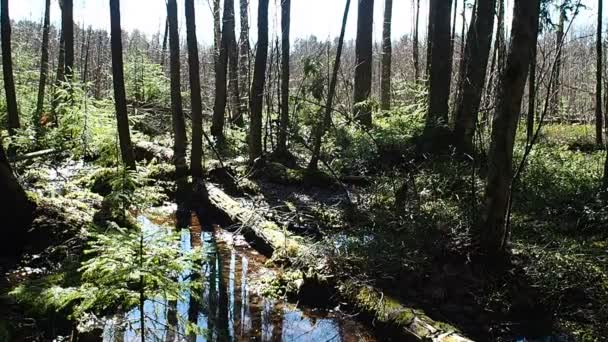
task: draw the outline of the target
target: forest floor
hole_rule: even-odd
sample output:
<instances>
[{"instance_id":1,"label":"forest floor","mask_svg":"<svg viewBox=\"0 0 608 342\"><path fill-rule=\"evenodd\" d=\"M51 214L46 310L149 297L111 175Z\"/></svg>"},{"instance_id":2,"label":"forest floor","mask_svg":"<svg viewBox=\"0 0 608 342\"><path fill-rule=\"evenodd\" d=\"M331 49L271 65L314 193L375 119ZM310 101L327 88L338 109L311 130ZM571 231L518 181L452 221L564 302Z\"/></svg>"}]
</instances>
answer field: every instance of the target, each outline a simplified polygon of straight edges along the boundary
<instances>
[{"instance_id":1,"label":"forest floor","mask_svg":"<svg viewBox=\"0 0 608 342\"><path fill-rule=\"evenodd\" d=\"M449 152L433 156L417 154L414 147L376 139L372 144L364 133L347 133L332 148L341 150L341 160L333 160L337 178L323 166L323 173L310 173L299 167L288 168L267 159L264 168L252 171L238 151L242 151L238 137L229 137L224 169L218 166L218 161L208 160L210 181L218 183L244 206L253 209L286 231L299 236L319 255L324 255L335 277L372 285L410 307L422 309L433 319L451 324L473 339L483 341L509 341L520 338L558 337L563 340L601 341L608 333L608 210L597 191L601 179L604 151L591 149L587 126L553 125L546 128L514 193L510 259L503 264L489 267L475 259L475 247L471 241L471 230L480 210L484 168L483 161L462 160ZM1 312L0 339L11 331L69 331L73 323L64 320L68 313L59 302L61 289L79 284L78 267L87 238L87 227L103 213L104 196L108 195L110 169L79 162L66 162L65 156L57 155L51 160L42 159L18 163L17 168L26 188L38 204L33 230L29 233L31 245L24 259L15 264L5 260ZM159 203L173 197L172 166L161 163L152 163L138 169L146 183L145 195ZM39 290L34 297L31 292L8 292L20 283ZM306 165L307 150L295 150L297 165ZM521 150L516 150L516 158L521 157Z\"/></svg>"}]
</instances>

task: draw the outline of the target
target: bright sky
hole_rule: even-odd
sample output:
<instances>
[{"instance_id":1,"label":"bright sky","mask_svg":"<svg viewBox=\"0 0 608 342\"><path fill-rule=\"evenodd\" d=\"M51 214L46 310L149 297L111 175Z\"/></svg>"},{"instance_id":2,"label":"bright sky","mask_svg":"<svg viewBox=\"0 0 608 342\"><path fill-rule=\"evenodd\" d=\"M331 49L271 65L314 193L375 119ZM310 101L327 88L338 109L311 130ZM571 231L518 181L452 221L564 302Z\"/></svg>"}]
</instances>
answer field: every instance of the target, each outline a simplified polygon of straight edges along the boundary
<instances>
[{"instance_id":1,"label":"bright sky","mask_svg":"<svg viewBox=\"0 0 608 342\"><path fill-rule=\"evenodd\" d=\"M321 39L338 36L346 0L292 0L292 39L314 35ZM131 31L137 29L150 35L163 30L166 13L165 0L121 0L122 26L124 30ZM80 25L109 29L109 0L74 0L74 19ZM413 30L413 0L393 0L393 19L392 38L397 39ZM211 45L213 40L213 25L209 0L195 0L198 38L202 44ZM9 0L10 13L12 20L27 19L40 21L44 11L44 0ZM384 0L376 0L374 14L374 35L376 40L380 40L382 28L382 19L384 8ZM585 25L594 23L596 0L582 0L588 8L582 12L577 22ZM280 15L276 15L281 0L270 0L271 5L269 23L272 32L280 32ZM352 0L347 29L346 39L355 38L356 30L357 0ZM251 38L255 41L256 31L257 0L251 0L250 11ZM428 11L428 0L421 0L420 31L423 38L426 31L426 19ZM58 0L52 0L51 19L53 23L58 24L60 19ZM180 14L179 21L180 27L185 33L183 0L177 0ZM237 20L237 38L239 26L239 0L234 0ZM460 13L463 0L459 0L459 14L457 22L459 28L461 24ZM513 0L507 0L508 14ZM608 6L605 6L605 14L608 14Z\"/></svg>"}]
</instances>

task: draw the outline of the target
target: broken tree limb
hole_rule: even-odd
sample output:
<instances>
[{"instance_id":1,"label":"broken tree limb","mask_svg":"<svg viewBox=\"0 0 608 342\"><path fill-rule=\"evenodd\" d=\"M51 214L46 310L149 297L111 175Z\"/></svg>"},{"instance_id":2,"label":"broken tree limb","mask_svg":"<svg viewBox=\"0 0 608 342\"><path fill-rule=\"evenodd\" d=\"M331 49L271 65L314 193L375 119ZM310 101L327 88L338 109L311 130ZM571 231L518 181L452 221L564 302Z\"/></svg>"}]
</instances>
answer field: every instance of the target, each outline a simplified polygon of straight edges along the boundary
<instances>
[{"instance_id":1,"label":"broken tree limb","mask_svg":"<svg viewBox=\"0 0 608 342\"><path fill-rule=\"evenodd\" d=\"M447 324L433 320L422 311L404 306L398 301L386 295L371 286L359 284L350 280L337 280L332 278L327 281L333 281L332 285L344 300L353 307L374 317L377 322L395 329L401 335L409 340L437 342L466 342L473 341L463 336L456 328ZM239 225L241 231L247 240L262 243L254 245L254 249L262 247L261 254L270 255L277 250L287 255L306 261L307 266L323 264L322 257L314 255L312 249L307 247L302 240L288 233L273 222L266 219L256 211L248 208L241 203L225 193L215 185L208 184L207 188L211 205L229 218L234 223Z\"/></svg>"},{"instance_id":2,"label":"broken tree limb","mask_svg":"<svg viewBox=\"0 0 608 342\"><path fill-rule=\"evenodd\" d=\"M14 162L28 160L48 155L56 154L61 152L60 150L52 149L44 149L46 150L42 150L29 153L22 155L20 155L9 157L9 162Z\"/></svg>"}]
</instances>

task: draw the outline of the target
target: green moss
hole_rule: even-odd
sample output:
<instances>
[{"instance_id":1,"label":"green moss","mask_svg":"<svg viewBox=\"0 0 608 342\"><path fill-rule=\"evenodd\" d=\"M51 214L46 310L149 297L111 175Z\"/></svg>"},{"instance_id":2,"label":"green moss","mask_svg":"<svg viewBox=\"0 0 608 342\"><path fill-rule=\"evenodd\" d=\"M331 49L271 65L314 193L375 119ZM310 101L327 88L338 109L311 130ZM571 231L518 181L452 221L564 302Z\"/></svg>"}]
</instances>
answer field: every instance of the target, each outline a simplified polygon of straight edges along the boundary
<instances>
[{"instance_id":1,"label":"green moss","mask_svg":"<svg viewBox=\"0 0 608 342\"><path fill-rule=\"evenodd\" d=\"M44 315L61 310L80 297L75 287L69 285L75 283L75 279L74 274L64 272L43 277L39 279L22 283L9 292L9 296L24 307L27 312L40 315Z\"/></svg>"}]
</instances>

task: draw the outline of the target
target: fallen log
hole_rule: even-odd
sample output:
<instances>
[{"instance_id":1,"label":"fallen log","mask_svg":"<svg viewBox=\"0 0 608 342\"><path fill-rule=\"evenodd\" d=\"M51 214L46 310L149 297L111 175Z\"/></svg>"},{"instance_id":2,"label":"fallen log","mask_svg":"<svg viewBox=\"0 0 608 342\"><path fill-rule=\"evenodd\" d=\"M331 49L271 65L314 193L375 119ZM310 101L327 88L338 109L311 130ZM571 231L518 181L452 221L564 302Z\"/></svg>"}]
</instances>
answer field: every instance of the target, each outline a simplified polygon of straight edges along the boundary
<instances>
[{"instance_id":1,"label":"fallen log","mask_svg":"<svg viewBox=\"0 0 608 342\"><path fill-rule=\"evenodd\" d=\"M9 157L9 161L12 162L16 162L21 161L28 160L44 156L54 154L62 152L61 151L54 149L44 149L46 150L42 150L29 153L22 155L20 155Z\"/></svg>"},{"instance_id":2,"label":"fallen log","mask_svg":"<svg viewBox=\"0 0 608 342\"><path fill-rule=\"evenodd\" d=\"M151 142L145 141L139 141L134 144L134 152L136 160L139 161L145 160L149 162L150 161L156 158L158 160L164 162L172 162L173 158L173 149L159 145Z\"/></svg>"},{"instance_id":3,"label":"fallen log","mask_svg":"<svg viewBox=\"0 0 608 342\"><path fill-rule=\"evenodd\" d=\"M377 322L388 327L394 328L398 333L409 340L420 341L445 342L466 342L471 340L461 335L456 328L444 323L433 320L422 311L404 306L397 300L385 295L380 291L368 285L362 285L349 280L342 280L330 279L340 296L353 307L374 317ZM240 226L240 230L247 240L256 242L255 248L262 248L261 252L266 255L270 255L274 252L280 252L292 257L307 261L307 267L322 264L321 259L313 254L311 249L306 247L301 239L290 234L276 224L264 218L260 213L246 207L214 185L208 183L207 187L211 205Z\"/></svg>"}]
</instances>

